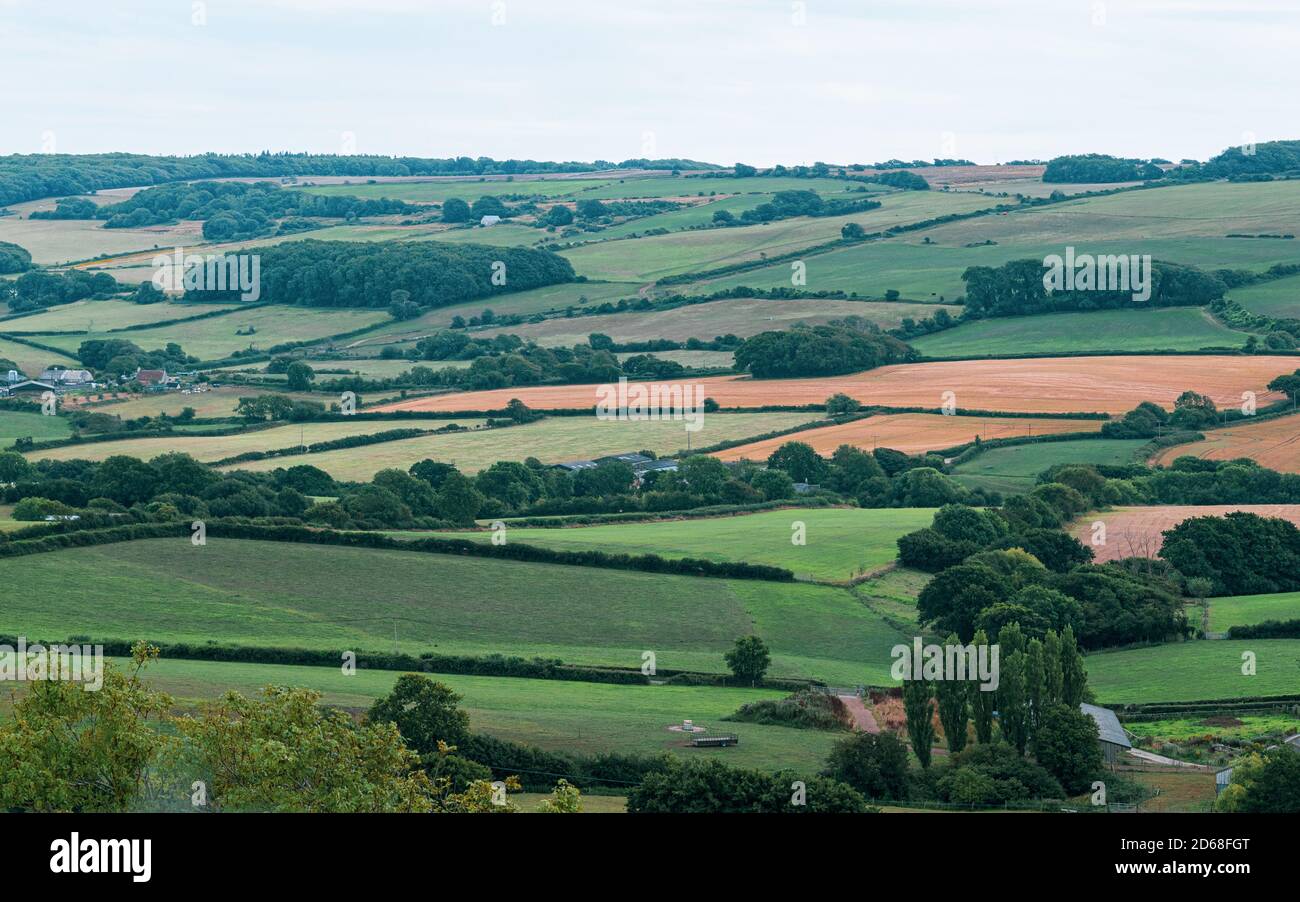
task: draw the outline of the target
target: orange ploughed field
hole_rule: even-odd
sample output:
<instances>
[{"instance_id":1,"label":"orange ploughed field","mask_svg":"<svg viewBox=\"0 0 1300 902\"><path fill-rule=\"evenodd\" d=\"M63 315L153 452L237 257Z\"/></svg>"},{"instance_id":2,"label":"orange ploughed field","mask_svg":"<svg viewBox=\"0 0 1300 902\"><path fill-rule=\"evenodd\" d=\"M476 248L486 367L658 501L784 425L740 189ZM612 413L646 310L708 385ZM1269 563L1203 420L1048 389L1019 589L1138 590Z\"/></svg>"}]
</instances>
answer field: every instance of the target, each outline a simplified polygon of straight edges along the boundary
<instances>
[{"instance_id":1,"label":"orange ploughed field","mask_svg":"<svg viewBox=\"0 0 1300 902\"><path fill-rule=\"evenodd\" d=\"M1100 412L1119 414L1149 400L1171 409L1175 398L1187 389L1207 394L1221 406L1241 405L1243 392L1255 392L1260 405L1283 399L1283 395L1265 390L1269 380L1295 369L1295 358L1273 356L1179 355L1136 355L1132 356L953 361L895 365L843 376L800 379L756 379L739 376L712 377L678 383L702 387L703 395L726 408L749 408L767 405L821 405L833 394L844 393L869 406L941 408L950 396L959 410L1051 413ZM438 395L381 405L373 410L453 411L498 410L515 397L534 410L594 407L601 396L596 384L522 387Z\"/></svg>"},{"instance_id":2,"label":"orange ploughed field","mask_svg":"<svg viewBox=\"0 0 1300 902\"><path fill-rule=\"evenodd\" d=\"M1261 504L1257 505L1172 505L1141 507L1122 507L1109 511L1084 515L1069 527L1071 533L1081 542L1093 550L1096 562L1100 563L1128 557L1155 557L1163 543L1163 532L1192 517L1221 516L1236 511L1253 513L1263 517L1282 518L1300 526L1300 504ZM1093 537L1100 534L1093 525L1099 521L1105 523L1104 544L1094 544Z\"/></svg>"},{"instance_id":3,"label":"orange ploughed field","mask_svg":"<svg viewBox=\"0 0 1300 902\"><path fill-rule=\"evenodd\" d=\"M1167 466L1179 457L1188 455L1211 460L1229 460L1245 457L1251 458L1262 466L1282 472L1300 473L1300 415L1290 415L1255 423L1243 421L1238 425L1204 432L1205 438L1201 441L1169 447L1158 453L1150 462Z\"/></svg>"},{"instance_id":4,"label":"orange ploughed field","mask_svg":"<svg viewBox=\"0 0 1300 902\"><path fill-rule=\"evenodd\" d=\"M955 416L910 413L873 416L847 423L823 427L783 436L749 443L718 452L713 455L727 462L742 459L763 460L784 443L794 441L807 443L823 456L830 455L840 446L845 444L868 450L883 447L911 454L950 448L973 441L977 436L982 440L1038 435L1098 431L1104 421L1097 420Z\"/></svg>"}]
</instances>

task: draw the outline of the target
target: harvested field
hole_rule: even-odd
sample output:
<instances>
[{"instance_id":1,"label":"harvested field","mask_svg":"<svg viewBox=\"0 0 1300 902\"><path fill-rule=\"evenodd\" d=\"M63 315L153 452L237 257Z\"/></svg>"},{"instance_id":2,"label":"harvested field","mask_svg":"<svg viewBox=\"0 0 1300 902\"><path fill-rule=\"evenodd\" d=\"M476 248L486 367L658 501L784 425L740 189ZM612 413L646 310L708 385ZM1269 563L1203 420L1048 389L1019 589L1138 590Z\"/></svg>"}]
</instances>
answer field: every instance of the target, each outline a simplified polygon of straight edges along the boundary
<instances>
[{"instance_id":1,"label":"harvested field","mask_svg":"<svg viewBox=\"0 0 1300 902\"><path fill-rule=\"evenodd\" d=\"M1123 507L1100 513L1086 514L1070 526L1071 533L1094 552L1097 562L1101 563L1127 557L1155 557L1163 542L1162 534L1190 517L1221 516L1236 511L1253 513L1261 516L1282 518L1300 526L1300 505L1264 504L1260 505L1171 505L1144 507ZM1092 544L1093 526L1097 522L1105 523L1105 544Z\"/></svg>"},{"instance_id":2,"label":"harvested field","mask_svg":"<svg viewBox=\"0 0 1300 902\"><path fill-rule=\"evenodd\" d=\"M829 455L842 444L870 449L885 447L912 454L948 448L971 441L977 436L984 440L1018 436L1098 431L1103 423L1098 420L963 417L934 414L897 414L877 416L744 445L718 452L714 455L726 461L748 458L752 460L766 459L777 447L791 440L810 444L820 455Z\"/></svg>"},{"instance_id":3,"label":"harvested field","mask_svg":"<svg viewBox=\"0 0 1300 902\"><path fill-rule=\"evenodd\" d=\"M868 405L937 408L943 404L945 392L953 392L958 409L1018 412L1126 412L1147 399L1171 408L1178 395L1188 388L1208 394L1220 405L1240 405L1242 391L1255 391L1261 404L1282 399L1282 394L1267 392L1263 387L1277 375L1295 370L1294 358L1270 356L1133 356L961 361L895 365L861 373L822 378L757 380L745 377L714 377L691 381L724 407L754 407L766 405L820 405L840 391ZM441 411L501 409L514 397L535 409L584 408L596 405L598 385L568 385L506 389L450 394L395 403L378 409Z\"/></svg>"},{"instance_id":4,"label":"harvested field","mask_svg":"<svg viewBox=\"0 0 1300 902\"><path fill-rule=\"evenodd\" d=\"M1210 460L1229 460L1245 457L1251 458L1263 466L1282 472L1300 473L1300 416L1287 416L1248 425L1241 425L1205 432L1205 440L1170 447L1163 450L1152 459L1152 463L1167 465L1177 458L1188 455Z\"/></svg>"}]
</instances>

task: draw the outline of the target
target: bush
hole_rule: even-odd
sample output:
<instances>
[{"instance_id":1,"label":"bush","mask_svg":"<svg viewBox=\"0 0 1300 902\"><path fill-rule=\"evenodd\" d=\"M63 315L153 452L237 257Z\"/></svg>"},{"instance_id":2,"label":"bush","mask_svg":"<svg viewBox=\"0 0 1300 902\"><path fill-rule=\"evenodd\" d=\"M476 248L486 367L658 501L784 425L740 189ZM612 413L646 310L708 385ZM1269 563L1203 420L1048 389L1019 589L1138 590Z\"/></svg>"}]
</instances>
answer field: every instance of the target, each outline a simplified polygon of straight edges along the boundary
<instances>
[{"instance_id":1,"label":"bush","mask_svg":"<svg viewBox=\"0 0 1300 902\"><path fill-rule=\"evenodd\" d=\"M804 729L831 730L843 730L850 724L850 717L842 701L837 697L826 692L809 689L805 689L779 700L767 699L742 705L734 714L728 716L723 720L783 726Z\"/></svg>"}]
</instances>

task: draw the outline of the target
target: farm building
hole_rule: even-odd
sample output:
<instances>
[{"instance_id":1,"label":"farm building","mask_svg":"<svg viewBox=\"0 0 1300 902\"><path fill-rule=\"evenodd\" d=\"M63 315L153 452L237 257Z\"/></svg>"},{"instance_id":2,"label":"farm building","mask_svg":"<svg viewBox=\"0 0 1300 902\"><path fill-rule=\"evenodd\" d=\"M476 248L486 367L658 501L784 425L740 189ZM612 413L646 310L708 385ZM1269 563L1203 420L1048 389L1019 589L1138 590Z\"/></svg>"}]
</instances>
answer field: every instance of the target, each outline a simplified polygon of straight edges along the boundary
<instances>
[{"instance_id":1,"label":"farm building","mask_svg":"<svg viewBox=\"0 0 1300 902\"><path fill-rule=\"evenodd\" d=\"M47 383L59 385L86 385L94 382L94 376L90 371L82 369L69 369L61 368L48 368L40 374L39 380Z\"/></svg>"},{"instance_id":2,"label":"farm building","mask_svg":"<svg viewBox=\"0 0 1300 902\"><path fill-rule=\"evenodd\" d=\"M489 227L499 223L501 219L499 215L493 215L492 214L481 216L480 225L484 227Z\"/></svg>"},{"instance_id":3,"label":"farm building","mask_svg":"<svg viewBox=\"0 0 1300 902\"><path fill-rule=\"evenodd\" d=\"M7 390L8 396L29 395L42 395L46 392L50 392L54 390L54 386L50 384L33 380L27 380L10 385Z\"/></svg>"},{"instance_id":4,"label":"farm building","mask_svg":"<svg viewBox=\"0 0 1300 902\"><path fill-rule=\"evenodd\" d=\"M1109 764L1117 763L1122 755L1132 747L1123 728L1114 712L1108 709L1082 702L1080 706L1081 711L1091 717L1097 725L1099 734L1099 742L1105 762Z\"/></svg>"}]
</instances>

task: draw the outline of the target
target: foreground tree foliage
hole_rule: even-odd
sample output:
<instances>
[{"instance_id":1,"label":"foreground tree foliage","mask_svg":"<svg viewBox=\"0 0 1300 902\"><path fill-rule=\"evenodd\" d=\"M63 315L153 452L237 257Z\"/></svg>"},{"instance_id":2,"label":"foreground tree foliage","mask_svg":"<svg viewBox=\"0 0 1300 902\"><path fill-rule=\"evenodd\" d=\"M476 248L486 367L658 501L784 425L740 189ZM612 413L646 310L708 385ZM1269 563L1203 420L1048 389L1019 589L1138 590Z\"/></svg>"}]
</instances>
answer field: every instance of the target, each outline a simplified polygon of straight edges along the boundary
<instances>
[{"instance_id":1,"label":"foreground tree foliage","mask_svg":"<svg viewBox=\"0 0 1300 902\"><path fill-rule=\"evenodd\" d=\"M675 761L664 771L647 775L643 782L628 793L628 813L862 813L870 810L861 794L843 783L824 777L799 777L788 772L773 774L732 768L714 759L699 759L683 762ZM798 801L796 781L804 783L802 804Z\"/></svg>"}]
</instances>

